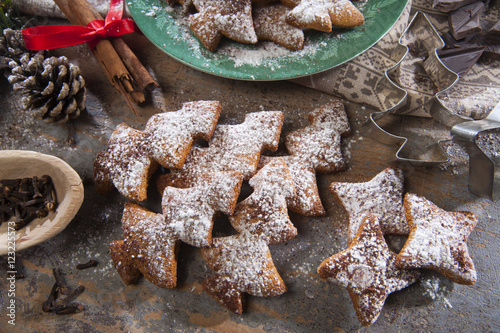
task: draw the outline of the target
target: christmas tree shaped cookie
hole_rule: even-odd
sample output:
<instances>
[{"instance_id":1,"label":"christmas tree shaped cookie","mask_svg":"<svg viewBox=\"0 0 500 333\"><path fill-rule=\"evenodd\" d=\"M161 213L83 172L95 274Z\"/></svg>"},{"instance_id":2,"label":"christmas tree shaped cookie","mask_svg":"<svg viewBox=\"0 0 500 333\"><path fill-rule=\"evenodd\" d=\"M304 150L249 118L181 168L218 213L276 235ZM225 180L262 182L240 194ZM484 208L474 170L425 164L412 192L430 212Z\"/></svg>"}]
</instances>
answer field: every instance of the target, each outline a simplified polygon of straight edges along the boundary
<instances>
[{"instance_id":1,"label":"christmas tree shaped cookie","mask_svg":"<svg viewBox=\"0 0 500 333\"><path fill-rule=\"evenodd\" d=\"M273 150L277 149L284 117L281 111L263 111L247 114L243 123L235 125L217 125L207 147L193 147L189 153L182 168L178 170L174 170L157 178L157 187L162 194L164 186L183 187L189 187L196 183L198 178L207 172L236 171L240 172L246 181L255 174L261 153L266 149Z\"/></svg>"},{"instance_id":2,"label":"christmas tree shaped cookie","mask_svg":"<svg viewBox=\"0 0 500 333\"><path fill-rule=\"evenodd\" d=\"M147 199L147 188L149 179L157 168L159 164L168 169L181 167L195 140L201 138L209 140L214 130L221 110L220 103L215 101L198 101L184 104L181 110L163 113L155 115L148 120L144 131L136 130L125 124L120 124L113 132L108 144L108 149L97 154L94 164L94 176L96 189L99 193L106 194L115 187L123 195L132 200L143 201Z\"/></svg>"},{"instance_id":3,"label":"christmas tree shaped cookie","mask_svg":"<svg viewBox=\"0 0 500 333\"><path fill-rule=\"evenodd\" d=\"M233 214L229 216L230 222L240 233L232 236L214 238L211 247L202 248L202 253L208 265L215 273L204 280L203 285L205 291L221 304L233 312L239 314L243 312L245 293L256 296L275 296L286 292L286 287L273 262L269 245L283 242L295 236L297 231L288 218L286 198L293 195L293 183L283 159L276 159L258 172L249 182L255 190L250 196L238 204Z\"/></svg>"},{"instance_id":4,"label":"christmas tree shaped cookie","mask_svg":"<svg viewBox=\"0 0 500 333\"><path fill-rule=\"evenodd\" d=\"M165 188L162 199L162 207L163 213L154 213L136 203L129 202L125 206L122 221L124 240L111 242L110 246L111 256L120 275L126 284L135 283L141 272L151 283L159 287L172 288L176 286L177 280L177 261L176 254L179 241L198 247L211 245L212 239L212 230L215 214L220 213L231 214L234 210L239 194L243 176L237 172L222 172L204 175L197 186L186 189L181 189L169 187Z\"/></svg>"},{"instance_id":5,"label":"christmas tree shaped cookie","mask_svg":"<svg viewBox=\"0 0 500 333\"><path fill-rule=\"evenodd\" d=\"M193 4L198 12L189 16L189 27L205 47L211 51L215 51L223 35L240 43L249 43L253 44L257 42L257 37L253 25L251 0L192 0Z\"/></svg>"},{"instance_id":6,"label":"christmas tree shaped cookie","mask_svg":"<svg viewBox=\"0 0 500 333\"><path fill-rule=\"evenodd\" d=\"M267 40L272 41L290 50L298 50L303 49L305 39L303 30L290 24L286 20L287 15L291 9L279 3L265 3L262 5L254 5L253 11L254 29L259 40Z\"/></svg>"},{"instance_id":7,"label":"christmas tree shaped cookie","mask_svg":"<svg viewBox=\"0 0 500 333\"><path fill-rule=\"evenodd\" d=\"M317 186L316 177L316 172L336 172L341 170L346 166L341 151L341 137L350 135L350 128L344 106L341 101L333 101L314 110L308 115L310 125L306 127L287 134L285 138L285 145L290 155L283 157L293 177L296 195L288 200L288 207L291 211L308 216L320 216L325 214ZM260 165L264 165L274 158L262 156Z\"/></svg>"},{"instance_id":8,"label":"christmas tree shaped cookie","mask_svg":"<svg viewBox=\"0 0 500 333\"><path fill-rule=\"evenodd\" d=\"M351 28L364 24L364 15L348 0L301 0L299 4L293 8L287 17L288 22L298 27L328 32L332 31L332 27ZM285 3L291 3L291 1L285 1Z\"/></svg>"}]
</instances>

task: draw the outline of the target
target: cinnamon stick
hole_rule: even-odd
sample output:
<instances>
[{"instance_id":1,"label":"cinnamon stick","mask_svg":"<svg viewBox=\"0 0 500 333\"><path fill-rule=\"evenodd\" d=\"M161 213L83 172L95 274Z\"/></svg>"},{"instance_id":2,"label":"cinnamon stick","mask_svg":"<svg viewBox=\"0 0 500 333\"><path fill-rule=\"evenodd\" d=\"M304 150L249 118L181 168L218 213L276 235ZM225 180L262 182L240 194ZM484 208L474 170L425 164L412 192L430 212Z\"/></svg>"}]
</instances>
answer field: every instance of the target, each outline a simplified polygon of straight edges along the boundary
<instances>
[{"instance_id":1,"label":"cinnamon stick","mask_svg":"<svg viewBox=\"0 0 500 333\"><path fill-rule=\"evenodd\" d=\"M138 104L145 101L144 92L136 90L143 87L138 87L132 75L125 65L123 60L115 49L110 41L106 39L100 41L95 47L93 51L94 54L101 64L110 81L124 96L130 108L136 113L136 111L132 103ZM85 0L54 0L54 1L72 24L85 26L90 22L96 20L103 20L103 17Z\"/></svg>"},{"instance_id":2,"label":"cinnamon stick","mask_svg":"<svg viewBox=\"0 0 500 333\"><path fill-rule=\"evenodd\" d=\"M150 91L160 86L159 85L135 55L123 39L119 38L115 38L111 40L111 41L116 51L122 59L125 65L130 72L137 84L142 90L146 89Z\"/></svg>"}]
</instances>

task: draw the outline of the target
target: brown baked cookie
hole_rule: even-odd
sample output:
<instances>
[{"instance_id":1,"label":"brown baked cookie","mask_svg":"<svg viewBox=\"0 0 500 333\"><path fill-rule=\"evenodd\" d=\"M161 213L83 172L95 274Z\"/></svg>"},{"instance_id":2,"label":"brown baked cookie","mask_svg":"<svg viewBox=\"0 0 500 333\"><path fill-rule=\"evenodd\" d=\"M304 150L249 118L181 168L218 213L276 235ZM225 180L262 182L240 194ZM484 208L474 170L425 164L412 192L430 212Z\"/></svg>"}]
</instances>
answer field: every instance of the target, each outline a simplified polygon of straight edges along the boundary
<instances>
[{"instance_id":1,"label":"brown baked cookie","mask_svg":"<svg viewBox=\"0 0 500 333\"><path fill-rule=\"evenodd\" d=\"M134 263L134 259L129 256L125 242L122 240L116 240L109 243L110 254L111 258L122 280L127 285L135 284L142 275L140 271Z\"/></svg>"},{"instance_id":2,"label":"brown baked cookie","mask_svg":"<svg viewBox=\"0 0 500 333\"><path fill-rule=\"evenodd\" d=\"M408 239L396 259L396 266L403 268L425 268L435 270L457 283L470 285L476 282L476 272L473 261L469 254L466 241L469 235L477 224L477 216L471 212L450 212L443 210L427 199L408 192L404 199L404 204L406 216L410 230Z\"/></svg>"},{"instance_id":3,"label":"brown baked cookie","mask_svg":"<svg viewBox=\"0 0 500 333\"><path fill-rule=\"evenodd\" d=\"M403 205L403 195L404 175L402 169L389 167L383 170L368 182L354 183L337 182L331 183L329 188L331 192L342 204L349 216L348 242L352 241L366 215L372 213L377 215L379 219L381 228L384 234L394 234L407 235L410 231L405 217Z\"/></svg>"},{"instance_id":4,"label":"brown baked cookie","mask_svg":"<svg viewBox=\"0 0 500 333\"><path fill-rule=\"evenodd\" d=\"M294 190L290 174L283 159L277 158L262 168L249 182L254 190L252 194L238 204L233 214L229 215L229 220L239 234L231 236L215 238L211 247L201 249L208 266L216 273L203 281L204 290L221 304L233 312L239 314L243 313L244 301L244 293L259 296L275 296L285 292L286 288L273 263L268 244L275 244L289 240L297 234L297 230L290 221L287 210L286 198L293 196Z\"/></svg>"},{"instance_id":5,"label":"brown baked cookie","mask_svg":"<svg viewBox=\"0 0 500 333\"><path fill-rule=\"evenodd\" d=\"M211 51L216 51L218 45L223 35L240 43L248 43L253 44L257 43L257 37L254 29L252 15L252 6L250 0L192 0L198 12L189 16L189 27L205 47Z\"/></svg>"},{"instance_id":6,"label":"brown baked cookie","mask_svg":"<svg viewBox=\"0 0 500 333\"><path fill-rule=\"evenodd\" d=\"M243 179L239 172L230 171L228 172L207 173L200 177L196 185L189 188L182 188L166 187L163 192L162 199L162 209L166 224L173 228L175 237L190 245L197 247L207 246L211 245L213 223L215 217L219 212L228 215L232 214L235 208Z\"/></svg>"},{"instance_id":7,"label":"brown baked cookie","mask_svg":"<svg viewBox=\"0 0 500 333\"><path fill-rule=\"evenodd\" d=\"M286 22L286 17L290 9L287 7L279 3L271 3L273 4L254 5L253 10L253 18L255 31L258 38L258 40L265 40L272 41L286 48L294 51L302 49L304 45L304 32L299 28Z\"/></svg>"},{"instance_id":8,"label":"brown baked cookie","mask_svg":"<svg viewBox=\"0 0 500 333\"><path fill-rule=\"evenodd\" d=\"M288 201L288 208L295 213L307 216L321 216L325 214L317 186L316 177L316 172L330 173L339 171L346 168L341 149L341 138L350 134L350 127L342 101L336 100L315 109L308 116L310 125L306 127L287 134L285 138L285 145L290 155L284 157L293 179L296 195ZM260 165L264 165L275 157L266 157L262 156Z\"/></svg>"},{"instance_id":9,"label":"brown baked cookie","mask_svg":"<svg viewBox=\"0 0 500 333\"><path fill-rule=\"evenodd\" d=\"M185 159L196 140L200 139L209 140L215 129L221 110L221 104L217 101L196 101L184 103L181 109L177 111L165 112L156 114L149 118L145 128L147 134L147 145L146 149L149 156L165 168L172 169L178 169L182 167Z\"/></svg>"},{"instance_id":10,"label":"brown baked cookie","mask_svg":"<svg viewBox=\"0 0 500 333\"><path fill-rule=\"evenodd\" d=\"M351 28L364 24L364 15L348 0L302 0L298 5L293 8L287 16L287 22L301 28L307 28L327 32L332 32L332 27L347 28Z\"/></svg>"},{"instance_id":11,"label":"brown baked cookie","mask_svg":"<svg viewBox=\"0 0 500 333\"><path fill-rule=\"evenodd\" d=\"M148 181L159 165L149 157L146 150L146 133L134 129L123 123L115 128L108 143L108 150L97 153L93 166L94 179L95 187L97 192L104 195L109 193L115 188L124 196L133 200L142 201L147 198L147 191Z\"/></svg>"},{"instance_id":12,"label":"brown baked cookie","mask_svg":"<svg viewBox=\"0 0 500 333\"><path fill-rule=\"evenodd\" d=\"M294 8L296 6L300 4L301 0L281 0L281 3L286 6L290 8Z\"/></svg>"},{"instance_id":13,"label":"brown baked cookie","mask_svg":"<svg viewBox=\"0 0 500 333\"><path fill-rule=\"evenodd\" d=\"M416 281L420 275L419 270L412 270L400 269L395 265L396 255L388 247L381 230L377 216L369 213L365 218L354 238L347 249L332 256L322 262L318 269L318 273L322 278L346 288L350 295L359 320L363 326L368 326L374 323L380 315L386 299L390 293L403 289Z\"/></svg>"},{"instance_id":14,"label":"brown baked cookie","mask_svg":"<svg viewBox=\"0 0 500 333\"><path fill-rule=\"evenodd\" d=\"M121 277L126 284L136 283L138 271L144 275L146 279L158 287L171 288L176 287L177 277L177 254L179 241L198 247L211 245L214 216L220 212L230 215L234 210L239 194L243 176L237 172L222 172L204 175L197 186L185 189L165 188L162 199L162 215L152 212L136 203L130 202L125 204L122 220L122 224L124 235L124 241L115 241L110 243L111 257Z\"/></svg>"},{"instance_id":15,"label":"brown baked cookie","mask_svg":"<svg viewBox=\"0 0 500 333\"><path fill-rule=\"evenodd\" d=\"M238 203L234 212L229 218L232 225L237 231L242 232L246 231L270 244L275 244L287 241L297 235L297 231L290 220L288 213L286 199L294 196L294 188L292 178L284 160L279 157L265 166L250 179L249 183L253 190L252 194L244 200Z\"/></svg>"},{"instance_id":16,"label":"brown baked cookie","mask_svg":"<svg viewBox=\"0 0 500 333\"><path fill-rule=\"evenodd\" d=\"M156 114L148 120L144 132L134 129L125 124L120 124L113 132L109 141L107 150L98 153L94 162L94 178L97 192L107 194L115 187L123 195L131 200L142 201L147 200L147 188L150 177L158 167L158 163L168 169L181 167L195 140L202 138L206 139L210 138L215 128L221 109L220 103L216 101L198 101L184 104L181 110Z\"/></svg>"},{"instance_id":17,"label":"brown baked cookie","mask_svg":"<svg viewBox=\"0 0 500 333\"><path fill-rule=\"evenodd\" d=\"M205 291L222 305L237 314L241 314L243 310L243 293L263 297L280 295L286 291L286 287L273 262L267 242L245 231L242 233L231 236L214 238L211 247L202 248L202 254L208 266L216 273L204 280L202 284Z\"/></svg>"},{"instance_id":18,"label":"brown baked cookie","mask_svg":"<svg viewBox=\"0 0 500 333\"><path fill-rule=\"evenodd\" d=\"M243 123L235 125L217 125L212 137L208 142L208 147L193 147L187 157L184 166L178 170L172 170L167 174L159 175L156 183L161 194L166 186L181 187L189 187L194 185L199 177L208 172L237 171L241 173L246 181L255 174L261 153L266 149L273 150L277 149L284 117L281 111L263 111L247 114Z\"/></svg>"},{"instance_id":19,"label":"brown baked cookie","mask_svg":"<svg viewBox=\"0 0 500 333\"><path fill-rule=\"evenodd\" d=\"M122 218L122 224L124 236L124 249L117 253L115 246L110 246L111 257L120 257L119 261L114 260L115 265L120 273L126 266L128 270L132 270L134 265L145 277L145 278L156 286L164 288L175 288L177 280L177 261L176 254L178 246L178 239L173 228L165 223L165 217L161 214L154 213L136 203L128 202L125 205ZM121 262L121 266L116 264Z\"/></svg>"}]
</instances>

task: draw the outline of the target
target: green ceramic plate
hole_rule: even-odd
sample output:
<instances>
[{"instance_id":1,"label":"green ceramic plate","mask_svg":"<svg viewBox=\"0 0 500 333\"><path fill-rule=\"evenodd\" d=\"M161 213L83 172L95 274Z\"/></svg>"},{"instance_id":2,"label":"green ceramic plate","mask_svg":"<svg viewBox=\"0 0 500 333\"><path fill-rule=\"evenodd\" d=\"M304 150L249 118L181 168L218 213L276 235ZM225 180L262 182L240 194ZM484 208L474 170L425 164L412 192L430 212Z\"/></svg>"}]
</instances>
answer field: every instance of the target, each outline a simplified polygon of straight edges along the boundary
<instances>
[{"instance_id":1,"label":"green ceramic plate","mask_svg":"<svg viewBox=\"0 0 500 333\"><path fill-rule=\"evenodd\" d=\"M408 0L377 0L355 1L365 18L365 23L361 26L351 29L337 29L330 33L305 31L306 39L304 50L290 51L271 42L260 42L256 45L246 45L223 39L216 52L210 52L204 48L187 26L185 17L180 6L171 7L162 0L128 0L127 5L134 20L146 37L154 44L169 55L181 62L204 72L223 77L245 80L279 80L290 79L313 74L335 67L355 57L369 48L387 33L403 12Z\"/></svg>"}]
</instances>

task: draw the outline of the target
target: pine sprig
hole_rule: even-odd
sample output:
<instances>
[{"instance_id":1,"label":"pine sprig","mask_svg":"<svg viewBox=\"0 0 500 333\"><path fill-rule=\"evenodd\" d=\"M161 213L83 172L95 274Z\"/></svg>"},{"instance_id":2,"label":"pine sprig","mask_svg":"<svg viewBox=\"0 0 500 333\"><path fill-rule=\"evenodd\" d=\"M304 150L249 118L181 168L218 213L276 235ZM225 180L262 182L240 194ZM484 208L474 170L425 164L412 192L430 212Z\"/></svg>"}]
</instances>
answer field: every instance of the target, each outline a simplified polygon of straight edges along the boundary
<instances>
[{"instance_id":1,"label":"pine sprig","mask_svg":"<svg viewBox=\"0 0 500 333\"><path fill-rule=\"evenodd\" d=\"M0 30L2 31L7 28L10 28L15 30L20 29L28 22L28 18L21 16L17 10L13 5L11 0L0 0Z\"/></svg>"}]
</instances>

